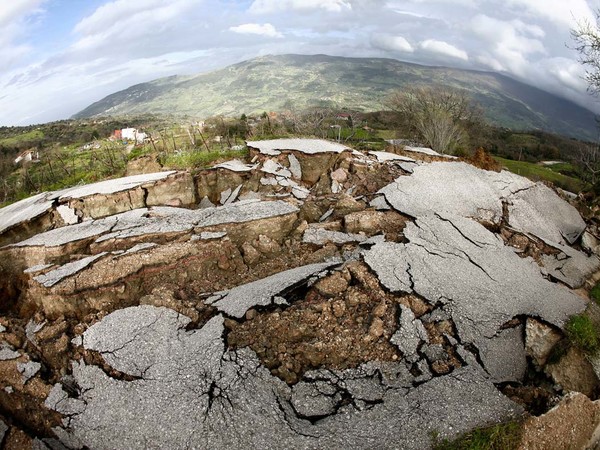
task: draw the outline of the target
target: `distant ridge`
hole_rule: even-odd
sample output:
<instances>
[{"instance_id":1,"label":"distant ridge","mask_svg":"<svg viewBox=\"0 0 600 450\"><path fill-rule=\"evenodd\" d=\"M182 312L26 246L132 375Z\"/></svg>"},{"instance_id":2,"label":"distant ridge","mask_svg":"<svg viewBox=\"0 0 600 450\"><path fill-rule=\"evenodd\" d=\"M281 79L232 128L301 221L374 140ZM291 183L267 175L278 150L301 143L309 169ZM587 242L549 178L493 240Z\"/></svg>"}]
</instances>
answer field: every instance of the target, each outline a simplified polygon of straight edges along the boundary
<instances>
[{"instance_id":1,"label":"distant ridge","mask_svg":"<svg viewBox=\"0 0 600 450\"><path fill-rule=\"evenodd\" d=\"M195 76L174 76L136 85L108 96L75 114L74 118L127 115L149 113L206 117L220 114L234 116L265 111L300 110L317 104L366 111L383 110L383 100L393 90L416 84L437 84L465 90L483 107L486 118L492 124L513 129L539 129L581 139L596 139L597 129L594 113L570 101L497 73L418 65L390 59L336 57L324 55L283 55L260 57L230 66L223 69Z\"/></svg>"}]
</instances>

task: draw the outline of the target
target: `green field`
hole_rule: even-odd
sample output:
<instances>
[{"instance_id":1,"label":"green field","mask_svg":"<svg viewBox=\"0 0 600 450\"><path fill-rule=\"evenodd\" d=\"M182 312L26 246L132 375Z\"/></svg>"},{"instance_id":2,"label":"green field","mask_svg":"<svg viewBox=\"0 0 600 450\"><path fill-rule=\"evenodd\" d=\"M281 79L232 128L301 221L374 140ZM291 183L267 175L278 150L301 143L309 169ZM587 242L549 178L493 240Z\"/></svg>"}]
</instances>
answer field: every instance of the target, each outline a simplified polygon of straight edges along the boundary
<instances>
[{"instance_id":1,"label":"green field","mask_svg":"<svg viewBox=\"0 0 600 450\"><path fill-rule=\"evenodd\" d=\"M516 161L497 157L493 157L505 168L511 172L528 178L534 181L548 181L565 190L576 193L582 191L586 186L584 182L580 179L564 175L557 171L571 167L570 165L564 164L553 166L543 166L538 164L521 161Z\"/></svg>"},{"instance_id":2,"label":"green field","mask_svg":"<svg viewBox=\"0 0 600 450\"><path fill-rule=\"evenodd\" d=\"M35 141L44 138L44 133L39 130L32 130L27 132L6 138L0 140L0 146L9 147L18 145L27 142L31 141Z\"/></svg>"}]
</instances>

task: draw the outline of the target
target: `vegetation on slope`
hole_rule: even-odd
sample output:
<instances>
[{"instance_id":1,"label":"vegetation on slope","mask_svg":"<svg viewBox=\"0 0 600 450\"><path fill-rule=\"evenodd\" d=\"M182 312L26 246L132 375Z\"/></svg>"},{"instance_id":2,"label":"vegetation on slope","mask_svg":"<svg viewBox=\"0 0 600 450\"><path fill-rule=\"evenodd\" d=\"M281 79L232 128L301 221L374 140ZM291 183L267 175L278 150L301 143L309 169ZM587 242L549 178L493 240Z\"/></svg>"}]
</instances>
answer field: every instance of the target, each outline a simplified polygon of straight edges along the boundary
<instances>
[{"instance_id":1,"label":"vegetation on slope","mask_svg":"<svg viewBox=\"0 0 600 450\"><path fill-rule=\"evenodd\" d=\"M200 117L219 115L238 117L241 113L259 114L263 111L287 111L298 112L309 108L322 107L337 109L348 108L363 112L381 110L388 95L395 90L417 85L446 87L465 92L482 107L487 121L495 125L516 129L540 129L577 137L595 138L596 126L593 113L566 100L499 74L411 64L389 59L332 57L328 56L282 55L261 57L234 65L221 70L196 76L164 78L134 86L111 95L95 103L74 116L78 118L102 116L108 114L120 115L149 113L186 115Z\"/></svg>"}]
</instances>

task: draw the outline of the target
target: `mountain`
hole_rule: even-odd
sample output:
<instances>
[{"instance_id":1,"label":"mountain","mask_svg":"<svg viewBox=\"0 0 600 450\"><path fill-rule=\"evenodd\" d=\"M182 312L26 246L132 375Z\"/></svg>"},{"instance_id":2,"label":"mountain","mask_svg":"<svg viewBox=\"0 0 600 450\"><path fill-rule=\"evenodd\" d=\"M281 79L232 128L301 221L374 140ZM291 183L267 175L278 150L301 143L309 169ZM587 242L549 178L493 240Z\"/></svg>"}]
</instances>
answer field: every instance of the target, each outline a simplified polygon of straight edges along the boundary
<instances>
[{"instance_id":1,"label":"mountain","mask_svg":"<svg viewBox=\"0 0 600 450\"><path fill-rule=\"evenodd\" d=\"M185 115L204 117L220 114L235 116L266 111L297 110L316 105L323 105L367 111L381 110L386 96L393 90L416 84L435 84L465 90L483 107L487 120L494 125L517 129L540 129L573 137L595 139L597 133L594 113L567 100L497 73L418 65L389 59L371 58L349 58L320 55L283 55L260 57L208 73L192 76L172 76L136 85L108 96L75 114L74 119L110 115L114 116L147 113Z\"/></svg>"}]
</instances>

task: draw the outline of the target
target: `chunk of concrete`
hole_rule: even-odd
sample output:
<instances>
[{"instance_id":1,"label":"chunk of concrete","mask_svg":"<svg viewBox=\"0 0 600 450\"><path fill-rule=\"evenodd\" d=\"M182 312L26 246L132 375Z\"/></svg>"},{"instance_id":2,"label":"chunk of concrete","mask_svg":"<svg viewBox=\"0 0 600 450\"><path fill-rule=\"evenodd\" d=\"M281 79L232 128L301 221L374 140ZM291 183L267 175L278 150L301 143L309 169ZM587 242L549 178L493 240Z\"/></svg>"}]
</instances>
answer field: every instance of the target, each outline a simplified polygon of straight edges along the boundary
<instances>
[{"instance_id":1,"label":"chunk of concrete","mask_svg":"<svg viewBox=\"0 0 600 450\"><path fill-rule=\"evenodd\" d=\"M385 162L396 161L405 162L409 162L413 163L417 161L412 158L392 153L380 151L370 151L369 154L376 157L377 161L382 163Z\"/></svg>"},{"instance_id":2,"label":"chunk of concrete","mask_svg":"<svg viewBox=\"0 0 600 450\"><path fill-rule=\"evenodd\" d=\"M41 369L41 363L37 362L30 361L25 363L17 363L17 368L18 372L20 372L22 376L22 381L24 385L27 381L34 377Z\"/></svg>"},{"instance_id":3,"label":"chunk of concrete","mask_svg":"<svg viewBox=\"0 0 600 450\"><path fill-rule=\"evenodd\" d=\"M422 217L407 225L404 233L409 242L405 244L389 243L380 243L363 252L365 261L377 274L384 286L394 292L416 293L434 304L441 301L447 304L445 308L452 316L462 343L471 343L484 352L489 339L494 337L503 324L520 315L535 316L558 327L562 327L571 315L579 313L585 309L585 301L567 289L543 278L537 265L531 259L521 259L492 233L474 221L454 216L433 215ZM493 358L493 352L481 358Z\"/></svg>"},{"instance_id":4,"label":"chunk of concrete","mask_svg":"<svg viewBox=\"0 0 600 450\"><path fill-rule=\"evenodd\" d=\"M230 316L238 318L242 318L250 308L257 306L266 306L272 304L274 297L279 295L288 289L306 280L312 276L332 267L339 264L341 261L335 261L304 266L278 273L269 277L239 286L230 290L215 293L210 302L220 311Z\"/></svg>"},{"instance_id":5,"label":"chunk of concrete","mask_svg":"<svg viewBox=\"0 0 600 450\"><path fill-rule=\"evenodd\" d=\"M391 337L390 342L397 346L407 360L412 363L416 362L420 357L417 351L422 344L429 342L428 334L420 320L416 319L412 310L400 304L399 328L397 332Z\"/></svg>"},{"instance_id":6,"label":"chunk of concrete","mask_svg":"<svg viewBox=\"0 0 600 450\"><path fill-rule=\"evenodd\" d=\"M557 255L542 255L541 259L543 266L552 277L564 283L574 289L582 287L588 278L600 269L600 260L597 255L588 256L583 253L565 245L553 244L552 246L562 251Z\"/></svg>"},{"instance_id":7,"label":"chunk of concrete","mask_svg":"<svg viewBox=\"0 0 600 450\"><path fill-rule=\"evenodd\" d=\"M241 161L237 159L218 164L212 167L214 169L223 169L228 170L239 173L250 172L258 167L258 164L246 164Z\"/></svg>"},{"instance_id":8,"label":"chunk of concrete","mask_svg":"<svg viewBox=\"0 0 600 450\"><path fill-rule=\"evenodd\" d=\"M290 178L292 176L291 171L287 169L280 164L268 158L263 164L261 171L270 174L286 178Z\"/></svg>"},{"instance_id":9,"label":"chunk of concrete","mask_svg":"<svg viewBox=\"0 0 600 450\"><path fill-rule=\"evenodd\" d=\"M20 353L17 351L15 351L13 347L7 343L1 340L0 345L0 361L3 361L15 359L20 357Z\"/></svg>"},{"instance_id":10,"label":"chunk of concrete","mask_svg":"<svg viewBox=\"0 0 600 450\"><path fill-rule=\"evenodd\" d=\"M62 281L62 280L79 272L91 265L95 261L108 254L106 251L98 254L89 256L76 261L71 262L59 267L56 269L44 274L34 277L34 280L46 287L51 287Z\"/></svg>"},{"instance_id":11,"label":"chunk of concrete","mask_svg":"<svg viewBox=\"0 0 600 450\"><path fill-rule=\"evenodd\" d=\"M534 186L532 182L522 177L506 172L497 173L485 171L464 163L457 163L437 162L420 166L415 168L412 175L399 177L395 182L378 191L383 194L390 205L400 212L414 217L418 217L435 212L444 213L496 222L501 220L503 213L502 199L508 197L513 193Z\"/></svg>"},{"instance_id":12,"label":"chunk of concrete","mask_svg":"<svg viewBox=\"0 0 600 450\"><path fill-rule=\"evenodd\" d=\"M163 180L176 173L175 170L148 174L143 174L103 181L96 183L64 189L55 193L62 202L70 199L78 199L94 195L103 194L105 195L134 189L148 183L151 183Z\"/></svg>"},{"instance_id":13,"label":"chunk of concrete","mask_svg":"<svg viewBox=\"0 0 600 450\"><path fill-rule=\"evenodd\" d=\"M516 327L503 330L483 344L484 351L479 347L480 353L484 367L495 383L512 382L522 382L524 378L527 368L527 361L523 337L523 325Z\"/></svg>"},{"instance_id":14,"label":"chunk of concrete","mask_svg":"<svg viewBox=\"0 0 600 450\"><path fill-rule=\"evenodd\" d=\"M289 166L289 170L291 173L292 177L298 180L302 179L302 172L300 163L297 158L294 154L290 153L288 156Z\"/></svg>"},{"instance_id":15,"label":"chunk of concrete","mask_svg":"<svg viewBox=\"0 0 600 450\"><path fill-rule=\"evenodd\" d=\"M585 230L586 226L577 209L562 199L553 191L545 185L539 183L534 186L516 193L510 196L509 213L509 224L514 228L522 232L531 234L545 241L560 244L573 244Z\"/></svg>"},{"instance_id":16,"label":"chunk of concrete","mask_svg":"<svg viewBox=\"0 0 600 450\"><path fill-rule=\"evenodd\" d=\"M247 146L252 149L256 149L261 153L268 156L278 156L283 151L295 151L307 154L330 153L340 153L351 150L347 147L340 144L320 139L273 139L275 140L251 141L247 141Z\"/></svg>"}]
</instances>

